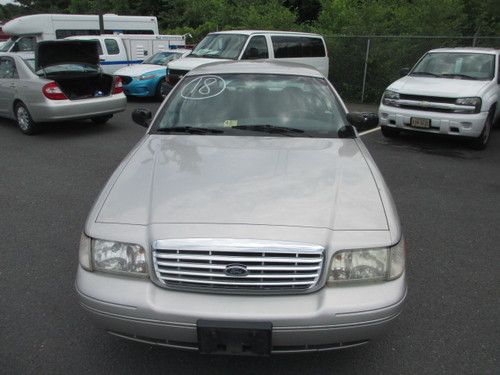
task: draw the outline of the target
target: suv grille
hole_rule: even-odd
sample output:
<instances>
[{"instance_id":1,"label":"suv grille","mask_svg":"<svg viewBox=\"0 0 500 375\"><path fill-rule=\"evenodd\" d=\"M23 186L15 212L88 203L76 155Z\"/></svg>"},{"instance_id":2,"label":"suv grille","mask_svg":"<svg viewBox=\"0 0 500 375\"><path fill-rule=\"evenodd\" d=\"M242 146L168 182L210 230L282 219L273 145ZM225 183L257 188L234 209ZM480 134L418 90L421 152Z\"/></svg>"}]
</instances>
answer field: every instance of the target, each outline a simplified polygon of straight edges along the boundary
<instances>
[{"instance_id":1,"label":"suv grille","mask_svg":"<svg viewBox=\"0 0 500 375\"><path fill-rule=\"evenodd\" d=\"M170 288L184 288L223 291L263 293L277 291L306 291L316 286L321 274L323 263L323 247L292 243L275 243L267 241L248 241L236 240L234 244L227 240L210 240L200 239L200 245L193 245L195 240L190 240L184 244L175 240L155 241L153 248L153 260L156 277L161 285Z\"/></svg>"}]
</instances>

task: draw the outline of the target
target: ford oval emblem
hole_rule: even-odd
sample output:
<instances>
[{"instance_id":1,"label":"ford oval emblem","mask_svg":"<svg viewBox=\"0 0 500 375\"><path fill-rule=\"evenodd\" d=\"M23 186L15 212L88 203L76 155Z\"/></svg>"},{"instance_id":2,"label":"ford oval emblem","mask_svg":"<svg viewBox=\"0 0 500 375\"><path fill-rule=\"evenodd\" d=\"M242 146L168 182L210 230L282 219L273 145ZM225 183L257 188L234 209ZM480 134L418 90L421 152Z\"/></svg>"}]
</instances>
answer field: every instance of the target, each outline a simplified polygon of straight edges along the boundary
<instances>
[{"instance_id":1,"label":"ford oval emblem","mask_svg":"<svg viewBox=\"0 0 500 375\"><path fill-rule=\"evenodd\" d=\"M224 271L224 272L227 276L234 277L241 277L246 276L248 275L248 271L246 266L242 264L231 264L227 265Z\"/></svg>"}]
</instances>

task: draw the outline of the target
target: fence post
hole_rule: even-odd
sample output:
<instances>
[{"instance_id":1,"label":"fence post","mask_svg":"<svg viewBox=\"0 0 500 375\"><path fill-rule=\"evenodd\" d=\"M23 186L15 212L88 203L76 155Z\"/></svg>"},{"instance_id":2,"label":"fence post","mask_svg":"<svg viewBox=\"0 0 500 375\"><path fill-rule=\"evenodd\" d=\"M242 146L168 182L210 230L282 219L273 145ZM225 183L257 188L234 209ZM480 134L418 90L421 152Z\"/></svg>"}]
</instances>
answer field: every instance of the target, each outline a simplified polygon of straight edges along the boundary
<instances>
[{"instance_id":1,"label":"fence post","mask_svg":"<svg viewBox=\"0 0 500 375\"><path fill-rule=\"evenodd\" d=\"M371 39L369 38L368 37L367 42L366 51L364 69L363 79L362 88L361 103L364 103L364 100L366 83L367 69L368 61L370 50Z\"/></svg>"}]
</instances>

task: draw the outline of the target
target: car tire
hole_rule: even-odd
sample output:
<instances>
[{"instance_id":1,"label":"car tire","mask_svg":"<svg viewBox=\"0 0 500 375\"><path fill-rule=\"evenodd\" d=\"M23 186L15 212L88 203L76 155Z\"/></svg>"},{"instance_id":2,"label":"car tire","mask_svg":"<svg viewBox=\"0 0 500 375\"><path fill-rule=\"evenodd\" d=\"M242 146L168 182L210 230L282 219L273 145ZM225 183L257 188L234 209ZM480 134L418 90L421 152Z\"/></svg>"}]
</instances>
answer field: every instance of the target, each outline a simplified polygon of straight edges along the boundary
<instances>
[{"instance_id":1,"label":"car tire","mask_svg":"<svg viewBox=\"0 0 500 375\"><path fill-rule=\"evenodd\" d=\"M400 133L401 132L400 129L390 127L386 126L381 126L381 131L384 136L388 138L393 138L397 137Z\"/></svg>"},{"instance_id":2,"label":"car tire","mask_svg":"<svg viewBox=\"0 0 500 375\"><path fill-rule=\"evenodd\" d=\"M108 116L103 116L95 117L91 118L91 121L96 124L104 124L108 121L114 116L112 115L106 115Z\"/></svg>"},{"instance_id":3,"label":"car tire","mask_svg":"<svg viewBox=\"0 0 500 375\"><path fill-rule=\"evenodd\" d=\"M470 143L470 147L473 149L478 150L483 150L486 148L491 135L491 131L493 126L493 123L494 111L490 110L490 111L484 125L483 129L481 133L478 137L472 139Z\"/></svg>"},{"instance_id":4,"label":"car tire","mask_svg":"<svg viewBox=\"0 0 500 375\"><path fill-rule=\"evenodd\" d=\"M17 125L22 132L27 135L32 135L37 133L39 129L38 125L32 118L30 113L26 106L22 102L18 102L15 106L15 116Z\"/></svg>"},{"instance_id":5,"label":"car tire","mask_svg":"<svg viewBox=\"0 0 500 375\"><path fill-rule=\"evenodd\" d=\"M159 81L159 82L156 89L156 93L155 96L158 101L163 101L166 97L170 91L172 87L166 82L165 78L164 78Z\"/></svg>"}]
</instances>

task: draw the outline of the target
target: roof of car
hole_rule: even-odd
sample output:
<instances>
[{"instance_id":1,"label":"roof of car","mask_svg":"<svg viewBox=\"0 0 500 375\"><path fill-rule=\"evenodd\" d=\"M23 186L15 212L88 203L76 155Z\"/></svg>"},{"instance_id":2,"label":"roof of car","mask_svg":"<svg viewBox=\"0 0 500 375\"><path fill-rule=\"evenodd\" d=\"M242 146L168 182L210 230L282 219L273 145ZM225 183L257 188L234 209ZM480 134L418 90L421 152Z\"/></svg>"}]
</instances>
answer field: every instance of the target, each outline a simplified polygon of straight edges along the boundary
<instances>
[{"instance_id":1,"label":"roof of car","mask_svg":"<svg viewBox=\"0 0 500 375\"><path fill-rule=\"evenodd\" d=\"M245 35L262 34L281 34L301 36L310 36L321 37L321 34L302 32L287 31L267 30L226 30L224 31L219 31L210 33L213 34L241 34Z\"/></svg>"},{"instance_id":2,"label":"roof of car","mask_svg":"<svg viewBox=\"0 0 500 375\"><path fill-rule=\"evenodd\" d=\"M296 75L323 78L322 74L317 70L310 66L302 64L287 62L280 62L265 60L260 60L258 61L234 61L216 62L202 65L190 71L187 75L211 74L238 73L267 74L271 74Z\"/></svg>"},{"instance_id":3,"label":"roof of car","mask_svg":"<svg viewBox=\"0 0 500 375\"><path fill-rule=\"evenodd\" d=\"M440 48L431 50L428 52L442 52L463 53L479 53L494 54L498 54L500 51L499 49L492 48L470 47L456 47L454 48Z\"/></svg>"}]
</instances>

